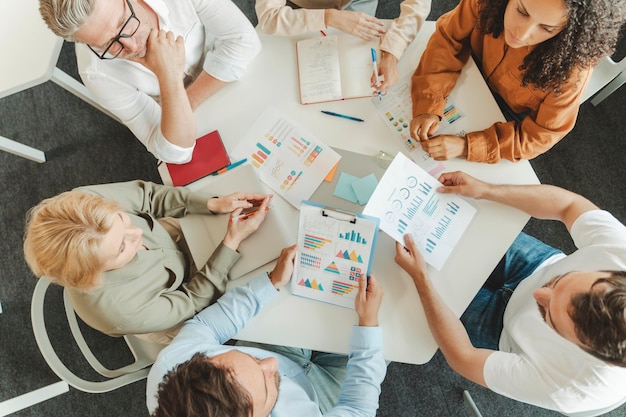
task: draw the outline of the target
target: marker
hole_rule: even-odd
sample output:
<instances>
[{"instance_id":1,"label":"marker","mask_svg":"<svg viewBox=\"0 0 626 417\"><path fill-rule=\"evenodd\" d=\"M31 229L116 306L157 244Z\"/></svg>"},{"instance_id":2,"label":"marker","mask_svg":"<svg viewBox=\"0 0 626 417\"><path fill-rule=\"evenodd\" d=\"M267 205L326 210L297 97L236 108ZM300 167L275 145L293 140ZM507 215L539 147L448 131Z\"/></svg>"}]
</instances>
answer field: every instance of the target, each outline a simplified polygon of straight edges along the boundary
<instances>
[{"instance_id":1,"label":"marker","mask_svg":"<svg viewBox=\"0 0 626 417\"><path fill-rule=\"evenodd\" d=\"M377 56L375 48L371 48L371 55L373 64L373 68L376 82L376 87L380 87L380 81L378 72L377 61ZM380 99L382 102L382 94L380 90L378 90L379 101Z\"/></svg>"},{"instance_id":2,"label":"marker","mask_svg":"<svg viewBox=\"0 0 626 417\"><path fill-rule=\"evenodd\" d=\"M333 112L322 110L321 111L322 113L333 116L347 119L359 122L364 122L364 120L359 118L354 117Z\"/></svg>"},{"instance_id":3,"label":"marker","mask_svg":"<svg viewBox=\"0 0 626 417\"><path fill-rule=\"evenodd\" d=\"M220 169L212 174L210 174L214 176L222 174L228 171L241 165L247 161L247 158L244 158L244 159L228 165L224 168Z\"/></svg>"},{"instance_id":4,"label":"marker","mask_svg":"<svg viewBox=\"0 0 626 417\"><path fill-rule=\"evenodd\" d=\"M323 36L327 36L325 32L322 30L320 30L320 31Z\"/></svg>"}]
</instances>

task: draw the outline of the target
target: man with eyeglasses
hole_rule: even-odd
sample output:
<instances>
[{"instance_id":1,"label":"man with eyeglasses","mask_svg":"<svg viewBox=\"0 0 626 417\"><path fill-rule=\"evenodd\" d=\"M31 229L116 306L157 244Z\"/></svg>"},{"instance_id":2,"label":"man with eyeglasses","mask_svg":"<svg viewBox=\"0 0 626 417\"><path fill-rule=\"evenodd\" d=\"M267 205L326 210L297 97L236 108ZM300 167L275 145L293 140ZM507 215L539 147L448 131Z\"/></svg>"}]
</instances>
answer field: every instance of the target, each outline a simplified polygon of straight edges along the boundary
<instances>
[{"instance_id":1,"label":"man with eyeglasses","mask_svg":"<svg viewBox=\"0 0 626 417\"><path fill-rule=\"evenodd\" d=\"M462 172L443 173L438 180L444 185L438 191L508 205L537 218L559 220L567 227L578 250L567 255L523 233L518 236L472 301L459 320L438 294L428 275L424 261L411 236L405 236L405 245L396 244L396 261L411 277L415 285L431 331L450 367L464 377L507 397L576 417L597 416L613 410L626 402L626 234L626 227L613 216L578 194L551 185L494 185L485 183Z\"/></svg>"},{"instance_id":2,"label":"man with eyeglasses","mask_svg":"<svg viewBox=\"0 0 626 417\"><path fill-rule=\"evenodd\" d=\"M260 41L252 25L235 4L228 0L40 0L40 11L45 22L54 33L66 40L76 42L76 52L79 72L84 83L101 105L116 115L157 158L165 162L184 163L191 159L197 133L193 111L227 83L238 80L261 48Z\"/></svg>"}]
</instances>

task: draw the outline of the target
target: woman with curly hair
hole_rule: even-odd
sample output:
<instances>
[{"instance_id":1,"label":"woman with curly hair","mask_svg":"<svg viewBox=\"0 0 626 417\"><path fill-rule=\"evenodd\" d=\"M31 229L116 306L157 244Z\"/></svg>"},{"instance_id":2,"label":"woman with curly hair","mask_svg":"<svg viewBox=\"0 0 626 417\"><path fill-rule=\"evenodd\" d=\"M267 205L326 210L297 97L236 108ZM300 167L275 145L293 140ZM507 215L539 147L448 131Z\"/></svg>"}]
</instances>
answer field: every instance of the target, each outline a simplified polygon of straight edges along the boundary
<instances>
[{"instance_id":1,"label":"woman with curly hair","mask_svg":"<svg viewBox=\"0 0 626 417\"><path fill-rule=\"evenodd\" d=\"M511 161L534 158L550 149L574 127L579 107L593 68L599 59L612 54L622 25L626 19L626 0L461 0L456 8L440 17L437 22L437 29L431 38L412 79L413 119L411 123L411 134L434 159L442 160L463 156L469 161L495 163L504 158ZM445 102L471 53L474 57L483 75L509 121L505 123L495 123L484 130L471 132L463 136L435 134L443 114Z\"/></svg>"}]
</instances>

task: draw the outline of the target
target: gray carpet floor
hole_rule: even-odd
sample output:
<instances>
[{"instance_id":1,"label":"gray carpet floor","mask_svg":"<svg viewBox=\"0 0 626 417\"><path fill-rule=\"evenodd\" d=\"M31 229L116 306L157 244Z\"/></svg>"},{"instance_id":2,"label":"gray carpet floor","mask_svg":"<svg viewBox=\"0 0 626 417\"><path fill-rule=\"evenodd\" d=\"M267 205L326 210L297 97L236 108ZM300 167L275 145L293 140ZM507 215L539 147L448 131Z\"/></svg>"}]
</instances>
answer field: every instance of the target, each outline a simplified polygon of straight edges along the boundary
<instances>
[{"instance_id":1,"label":"gray carpet floor","mask_svg":"<svg viewBox=\"0 0 626 417\"><path fill-rule=\"evenodd\" d=\"M0 318L0 402L59 381L43 359L35 343L30 322L30 300L36 280L24 263L21 248L25 212L42 199L81 185L139 179L160 182L155 161L126 128L52 83L49 82L0 100L0 134L46 151L48 162L40 165L0 151L0 177L4 185L0 190L0 300L3 309ZM559 185L584 195L626 222L626 201L625 194L626 154L622 148L626 129L626 89L622 88L595 108L589 102L582 105L575 129L548 153L531 161L541 182ZM382 417L445 416L468 416L462 401L462 390L469 390L484 416L555 416L559 414L516 402L497 395L460 377L451 370L439 352L429 363L419 366L391 363L383 387L378 415ZM106 394L87 394L71 388L70 392L14 414L20 416L146 416L144 397L145 382L141 381ZM47 300L49 310L47 323L54 344L69 367L85 378L94 377L71 343L62 309L59 288L53 288ZM570 253L574 248L565 228L557 222L530 220L524 231ZM129 353L123 350L123 342L86 329L89 340L106 361L104 365L115 366L129 360ZM65 44L58 66L76 77L73 46ZM399 0L380 0L377 17L392 18L399 14ZM428 20L433 20L456 4L455 0L436 0ZM236 0L244 13L256 24L253 0ZM614 417L626 415L626 406L607 415Z\"/></svg>"}]
</instances>

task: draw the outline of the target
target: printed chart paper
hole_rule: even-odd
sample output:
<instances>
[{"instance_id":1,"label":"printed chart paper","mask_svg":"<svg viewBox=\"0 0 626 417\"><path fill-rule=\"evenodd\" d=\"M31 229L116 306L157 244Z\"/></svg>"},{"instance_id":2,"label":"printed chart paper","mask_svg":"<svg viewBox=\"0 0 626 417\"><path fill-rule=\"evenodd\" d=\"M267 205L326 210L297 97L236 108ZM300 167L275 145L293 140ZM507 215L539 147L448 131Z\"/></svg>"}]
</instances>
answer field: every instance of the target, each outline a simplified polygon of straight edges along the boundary
<instances>
[{"instance_id":1,"label":"printed chart paper","mask_svg":"<svg viewBox=\"0 0 626 417\"><path fill-rule=\"evenodd\" d=\"M268 107L254 123L241 140L233 154L237 159L248 158L255 169L259 178L296 208L300 207L301 201L309 198L341 158L333 149L281 114L274 107Z\"/></svg>"},{"instance_id":2,"label":"printed chart paper","mask_svg":"<svg viewBox=\"0 0 626 417\"><path fill-rule=\"evenodd\" d=\"M291 282L291 289L293 294L353 309L360 279L366 279L370 269L379 226L378 219L314 205L303 202L300 211L299 229L294 272Z\"/></svg>"},{"instance_id":3,"label":"printed chart paper","mask_svg":"<svg viewBox=\"0 0 626 417\"><path fill-rule=\"evenodd\" d=\"M419 166L401 153L398 153L381 179L363 213L380 219L381 229L395 240L404 244L404 234L411 234L420 252L428 263L438 270L442 268L475 214L476 209L460 196L439 193L435 190L442 185Z\"/></svg>"},{"instance_id":4,"label":"printed chart paper","mask_svg":"<svg viewBox=\"0 0 626 417\"><path fill-rule=\"evenodd\" d=\"M446 168L444 164L431 158L428 153L424 152L417 141L410 137L410 124L412 117L411 73L400 79L393 87L388 90L381 101L376 96L371 101L387 126L400 138L414 161L430 174L435 176ZM457 128L465 116L449 97L444 112L444 117L441 121L436 134L452 134L464 136L466 131Z\"/></svg>"}]
</instances>

